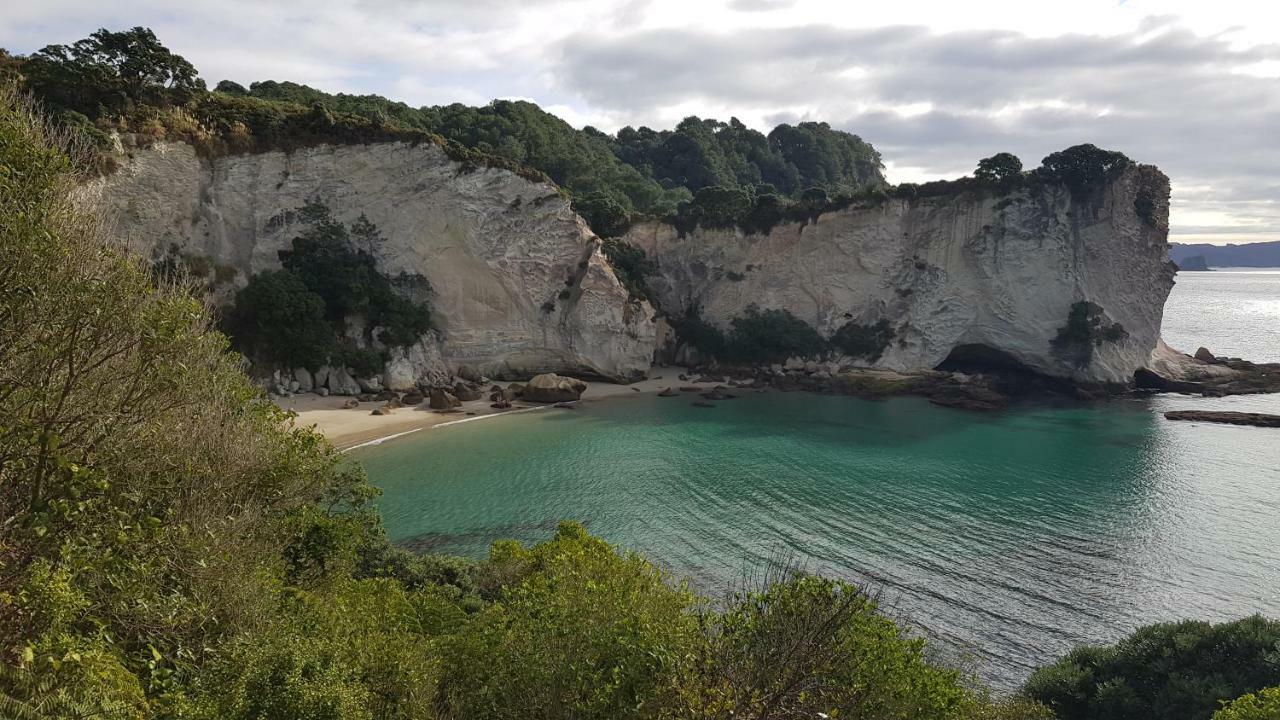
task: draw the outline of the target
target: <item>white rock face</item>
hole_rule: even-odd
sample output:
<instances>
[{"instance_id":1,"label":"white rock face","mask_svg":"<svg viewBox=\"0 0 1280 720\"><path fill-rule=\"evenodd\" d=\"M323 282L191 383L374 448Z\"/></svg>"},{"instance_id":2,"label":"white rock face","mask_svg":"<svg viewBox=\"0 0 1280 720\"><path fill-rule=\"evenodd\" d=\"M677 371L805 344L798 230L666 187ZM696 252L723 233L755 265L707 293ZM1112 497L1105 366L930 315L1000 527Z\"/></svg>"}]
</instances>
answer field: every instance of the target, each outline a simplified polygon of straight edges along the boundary
<instances>
[{"instance_id":1,"label":"white rock face","mask_svg":"<svg viewBox=\"0 0 1280 720\"><path fill-rule=\"evenodd\" d=\"M890 323L896 335L875 366L897 370L934 368L958 347L976 345L998 350L1040 373L1078 380L1128 384L1148 360L1159 339L1163 306L1173 282L1173 269L1167 258L1167 179L1152 167L1132 167L1087 200L1074 200L1063 187L1018 192L1005 198L968 195L889 201L879 206L822 214L815 223L779 225L766 235L744 236L740 231L699 229L682 239L672 226L651 222L633 228L624 239L644 249L660 270L647 280L662 310L676 318L695 306L702 318L724 329L751 304L790 311L828 337L846 323L871 324L883 319ZM1108 323L1120 322L1128 337L1095 347L1091 360L1082 366L1058 356L1051 343L1065 325L1072 305L1083 300L1102 306ZM1150 224L1138 215L1134 202L1142 188L1154 189L1155 207Z\"/></svg>"},{"instance_id":2,"label":"white rock face","mask_svg":"<svg viewBox=\"0 0 1280 720\"><path fill-rule=\"evenodd\" d=\"M252 273L279 268L278 251L288 248L298 231L284 216L310 199L322 200L338 220L349 223L364 213L386 240L371 249L380 271L392 277L404 273L425 275L434 291L430 300L438 333L436 347L397 349L383 383L392 387L454 373L461 364L493 377L559 372L625 379L640 377L650 366L655 332L654 313L646 303L631 303L599 250L599 242L555 188L499 169L465 170L434 145L395 143L332 147L202 159L186 144L160 144L139 152L119 170L85 189L88 195L116 213L118 234L132 249L156 257L172 250L236 270L235 280L216 289L214 298L225 304Z\"/></svg>"}]
</instances>

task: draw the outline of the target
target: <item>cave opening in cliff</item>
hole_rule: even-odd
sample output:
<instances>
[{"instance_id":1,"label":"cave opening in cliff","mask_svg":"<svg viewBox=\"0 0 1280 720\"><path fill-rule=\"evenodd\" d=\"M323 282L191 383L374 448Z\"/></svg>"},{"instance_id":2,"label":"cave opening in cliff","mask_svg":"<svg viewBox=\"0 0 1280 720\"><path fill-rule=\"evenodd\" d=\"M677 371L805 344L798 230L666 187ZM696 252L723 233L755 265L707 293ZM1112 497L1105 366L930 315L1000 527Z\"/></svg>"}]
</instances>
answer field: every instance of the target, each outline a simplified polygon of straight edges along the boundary
<instances>
[{"instance_id":1,"label":"cave opening in cliff","mask_svg":"<svg viewBox=\"0 0 1280 720\"><path fill-rule=\"evenodd\" d=\"M1007 352L982 344L963 344L955 347L947 357L935 368L939 370L973 373L988 373L993 372L1017 374L1038 374L1028 366Z\"/></svg>"}]
</instances>

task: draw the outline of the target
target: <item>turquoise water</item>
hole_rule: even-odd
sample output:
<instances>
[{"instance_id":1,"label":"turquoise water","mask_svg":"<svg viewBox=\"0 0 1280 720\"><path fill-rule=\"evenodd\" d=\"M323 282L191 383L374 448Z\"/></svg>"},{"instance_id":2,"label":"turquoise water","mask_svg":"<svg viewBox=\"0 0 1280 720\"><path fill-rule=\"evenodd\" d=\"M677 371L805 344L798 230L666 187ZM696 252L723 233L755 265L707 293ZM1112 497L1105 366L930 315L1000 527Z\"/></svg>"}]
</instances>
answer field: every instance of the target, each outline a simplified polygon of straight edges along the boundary
<instances>
[{"instance_id":1,"label":"turquoise water","mask_svg":"<svg viewBox=\"0 0 1280 720\"><path fill-rule=\"evenodd\" d=\"M423 550L481 556L493 539L509 537L531 542L547 538L560 518L579 519L594 533L643 553L713 594L779 557L875 586L889 611L932 637L951 660L968 663L997 688L1012 689L1034 668L1082 642L1108 642L1147 622L1179 618L1226 619L1256 612L1280 616L1280 438L1275 430L1168 422L1159 413L1169 408L1204 407L1280 411L1275 397L1204 399L1170 397L1112 402L1101 406L1024 408L990 416L938 408L912 397L876 402L793 393L748 394L712 409L690 407L689 399L632 396L425 431L354 453L385 492L379 503L392 538Z\"/></svg>"}]
</instances>

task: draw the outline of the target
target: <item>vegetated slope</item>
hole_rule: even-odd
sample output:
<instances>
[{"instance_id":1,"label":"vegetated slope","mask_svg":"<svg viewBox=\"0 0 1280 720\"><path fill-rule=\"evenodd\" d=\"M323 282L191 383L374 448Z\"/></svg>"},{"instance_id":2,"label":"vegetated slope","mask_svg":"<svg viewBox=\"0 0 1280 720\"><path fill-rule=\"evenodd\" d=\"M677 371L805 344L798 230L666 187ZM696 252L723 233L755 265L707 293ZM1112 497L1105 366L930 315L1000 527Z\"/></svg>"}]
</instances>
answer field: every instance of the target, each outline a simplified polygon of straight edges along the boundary
<instances>
[{"instance_id":1,"label":"vegetated slope","mask_svg":"<svg viewBox=\"0 0 1280 720\"><path fill-rule=\"evenodd\" d=\"M620 552L571 522L535 548L498 541L485 562L409 554L389 546L367 501L375 494L360 472L310 429L301 429L250 385L198 299L181 286L154 282L154 274L103 234L93 210L71 198L82 178L57 138L8 87L0 89L0 240L7 260L0 268L0 654L0 711L5 717L66 720L89 717L245 720L268 718L643 718L815 716L960 720L1041 713L1023 700L994 704L959 672L931 661L925 643L896 626L861 587L796 572L780 572L713 605L636 555Z\"/></svg>"},{"instance_id":2,"label":"vegetated slope","mask_svg":"<svg viewBox=\"0 0 1280 720\"><path fill-rule=\"evenodd\" d=\"M458 158L474 163L534 168L570 191L580 212L602 234L610 234L632 214L664 217L704 187L742 187L793 198L811 187L834 194L850 193L883 184L879 154L857 136L813 122L778 126L766 135L732 119L728 123L690 117L671 130L625 128L614 137L589 127L579 130L527 101L496 101L484 107L454 105L416 108L375 95L331 94L291 82L261 81L247 87L223 80L211 92L190 63L165 48L147 28L136 28L116 34L103 30L70 46L50 45L26 58L1 55L0 72L17 76L57 114L101 139L105 130L135 131L159 139L184 139L212 154L298 147L322 143L360 143L394 139L442 142Z\"/></svg>"}]
</instances>

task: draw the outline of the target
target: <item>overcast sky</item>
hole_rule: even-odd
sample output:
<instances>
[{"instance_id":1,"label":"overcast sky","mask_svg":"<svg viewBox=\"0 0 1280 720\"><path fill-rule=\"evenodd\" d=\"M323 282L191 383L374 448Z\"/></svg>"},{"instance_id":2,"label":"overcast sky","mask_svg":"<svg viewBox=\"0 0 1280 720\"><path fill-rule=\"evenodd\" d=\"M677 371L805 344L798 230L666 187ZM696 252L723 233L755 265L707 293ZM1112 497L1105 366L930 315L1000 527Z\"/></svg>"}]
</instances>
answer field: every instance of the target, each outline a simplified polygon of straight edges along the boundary
<instances>
[{"instance_id":1,"label":"overcast sky","mask_svg":"<svg viewBox=\"0 0 1280 720\"><path fill-rule=\"evenodd\" d=\"M914 181L968 174L978 159L1004 149L1018 154L1029 168L1052 150L1087 141L1124 152L1137 161L1159 165L1174 180L1173 240L1224 242L1280 241L1280 8L1266 0L1020 0L829 2L778 0L320 0L287 3L260 0L5 0L0 22L0 46L24 54L50 43L70 43L101 27L150 26L167 46L191 60L211 86L225 77L246 85L260 79L292 80L330 91L381 94L413 104L484 103L493 98L529 98L579 127L588 123L609 132L628 124L666 128L688 115L738 119L763 131L782 121L821 120L860 135L881 150L891 182Z\"/></svg>"}]
</instances>

